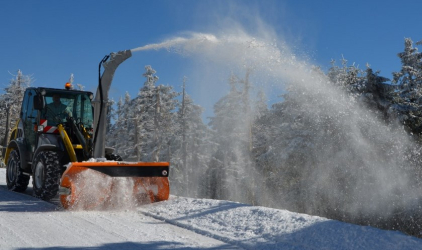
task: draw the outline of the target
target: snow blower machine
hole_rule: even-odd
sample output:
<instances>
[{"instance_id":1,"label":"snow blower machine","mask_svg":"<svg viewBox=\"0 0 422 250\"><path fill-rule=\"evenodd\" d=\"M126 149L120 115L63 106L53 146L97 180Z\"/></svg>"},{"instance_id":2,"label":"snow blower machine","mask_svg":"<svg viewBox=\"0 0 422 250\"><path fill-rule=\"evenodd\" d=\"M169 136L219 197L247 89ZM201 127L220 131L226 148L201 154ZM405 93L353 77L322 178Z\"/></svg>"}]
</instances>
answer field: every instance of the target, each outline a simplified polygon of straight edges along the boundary
<instances>
[{"instance_id":1,"label":"snow blower machine","mask_svg":"<svg viewBox=\"0 0 422 250\"><path fill-rule=\"evenodd\" d=\"M7 189L23 193L27 188L31 175L34 196L44 200L51 200L59 194L61 205L67 209L92 209L118 205L127 202L137 205L153 202L167 200L169 196L169 162L125 162L120 156L113 154L114 149L105 146L108 94L116 68L124 61L132 55L130 49L108 55L101 60L99 67L99 83L95 98L93 93L87 91L73 90L68 82L63 89L32 87L26 89L22 103L20 118L11 134L9 143L5 153L4 162L6 166ZM101 66L105 67L101 75Z\"/></svg>"}]
</instances>

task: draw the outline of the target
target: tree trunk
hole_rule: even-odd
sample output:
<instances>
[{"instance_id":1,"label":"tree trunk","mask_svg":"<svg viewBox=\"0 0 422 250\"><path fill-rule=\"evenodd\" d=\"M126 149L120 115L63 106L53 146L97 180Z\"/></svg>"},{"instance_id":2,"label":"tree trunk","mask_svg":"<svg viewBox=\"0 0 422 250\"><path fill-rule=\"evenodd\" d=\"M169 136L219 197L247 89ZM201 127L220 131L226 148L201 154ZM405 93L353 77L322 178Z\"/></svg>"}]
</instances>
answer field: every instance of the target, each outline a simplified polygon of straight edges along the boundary
<instances>
[{"instance_id":1,"label":"tree trunk","mask_svg":"<svg viewBox=\"0 0 422 250\"><path fill-rule=\"evenodd\" d=\"M181 111L182 117L182 166L184 170L184 173L185 185L186 194L189 198L189 178L188 180L189 175L187 166L186 162L187 157L186 142L186 128L185 105L185 89L186 77L184 77L183 80L183 84L182 103L182 113Z\"/></svg>"},{"instance_id":2,"label":"tree trunk","mask_svg":"<svg viewBox=\"0 0 422 250\"><path fill-rule=\"evenodd\" d=\"M152 157L154 161L158 162L159 160L159 154L161 146L159 142L159 136L158 134L160 130L159 127L159 118L161 111L160 112L161 107L160 100L160 92L159 94L160 89L158 86L156 96L156 103L154 121L155 128L154 133L154 146L153 153Z\"/></svg>"},{"instance_id":3,"label":"tree trunk","mask_svg":"<svg viewBox=\"0 0 422 250\"><path fill-rule=\"evenodd\" d=\"M134 146L135 144L135 150L137 161L141 161L142 155L142 150L141 143L142 139L139 132L140 130L139 125L139 121L137 117L135 117L135 139Z\"/></svg>"}]
</instances>

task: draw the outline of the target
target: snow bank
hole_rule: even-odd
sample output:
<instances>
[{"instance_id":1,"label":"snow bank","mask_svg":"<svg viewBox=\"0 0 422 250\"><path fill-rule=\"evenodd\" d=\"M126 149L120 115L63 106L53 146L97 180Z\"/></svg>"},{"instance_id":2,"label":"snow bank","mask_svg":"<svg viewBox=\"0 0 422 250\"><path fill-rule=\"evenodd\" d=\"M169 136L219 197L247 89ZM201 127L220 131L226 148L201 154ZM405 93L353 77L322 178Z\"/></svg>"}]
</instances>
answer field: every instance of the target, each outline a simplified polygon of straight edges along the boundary
<instances>
[{"instance_id":1,"label":"snow bank","mask_svg":"<svg viewBox=\"0 0 422 250\"><path fill-rule=\"evenodd\" d=\"M196 199L177 197L172 197L169 201L147 205L141 208L142 213L178 226L193 230L197 232L246 249L374 249L422 249L422 240L398 232L381 230L376 228L360 226L308 215L295 213L287 211L262 207L255 207L233 202L203 199Z\"/></svg>"}]
</instances>

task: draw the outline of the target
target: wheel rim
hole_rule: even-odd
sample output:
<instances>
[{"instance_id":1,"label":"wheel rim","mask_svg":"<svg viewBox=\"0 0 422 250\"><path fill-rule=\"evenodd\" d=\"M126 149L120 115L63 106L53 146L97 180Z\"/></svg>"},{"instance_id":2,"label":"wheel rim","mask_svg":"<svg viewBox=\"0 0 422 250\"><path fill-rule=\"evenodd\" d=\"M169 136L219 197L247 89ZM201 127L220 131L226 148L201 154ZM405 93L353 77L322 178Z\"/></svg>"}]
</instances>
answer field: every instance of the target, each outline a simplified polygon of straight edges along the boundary
<instances>
[{"instance_id":1,"label":"wheel rim","mask_svg":"<svg viewBox=\"0 0 422 250\"><path fill-rule=\"evenodd\" d=\"M18 169L18 165L15 159L11 158L8 165L8 171L7 175L9 182L13 182L16 178Z\"/></svg>"},{"instance_id":2,"label":"wheel rim","mask_svg":"<svg viewBox=\"0 0 422 250\"><path fill-rule=\"evenodd\" d=\"M34 178L34 182L36 186L37 187L39 188L43 186L44 180L44 166L42 162L38 162L35 169Z\"/></svg>"}]
</instances>

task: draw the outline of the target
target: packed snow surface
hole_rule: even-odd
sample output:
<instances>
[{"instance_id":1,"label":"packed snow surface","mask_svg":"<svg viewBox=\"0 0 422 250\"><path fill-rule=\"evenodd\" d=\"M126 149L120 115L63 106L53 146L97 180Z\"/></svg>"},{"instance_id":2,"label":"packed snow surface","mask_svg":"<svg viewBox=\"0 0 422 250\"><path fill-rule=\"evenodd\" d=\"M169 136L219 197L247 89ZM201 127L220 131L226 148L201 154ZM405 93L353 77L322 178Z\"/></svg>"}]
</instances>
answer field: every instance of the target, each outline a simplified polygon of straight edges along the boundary
<instances>
[{"instance_id":1,"label":"packed snow surface","mask_svg":"<svg viewBox=\"0 0 422 250\"><path fill-rule=\"evenodd\" d=\"M8 191L5 182L5 169L0 169L0 249L372 249L422 249L422 240L399 232L381 230L376 228L359 226L309 215L295 213L283 210L251 206L234 202L204 199L196 199L172 196L169 201L146 205L133 209L125 209L109 211L64 211L56 204L45 202L30 196L31 188L23 194Z\"/></svg>"}]
</instances>

